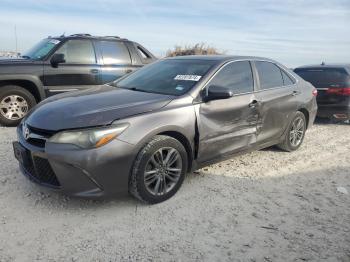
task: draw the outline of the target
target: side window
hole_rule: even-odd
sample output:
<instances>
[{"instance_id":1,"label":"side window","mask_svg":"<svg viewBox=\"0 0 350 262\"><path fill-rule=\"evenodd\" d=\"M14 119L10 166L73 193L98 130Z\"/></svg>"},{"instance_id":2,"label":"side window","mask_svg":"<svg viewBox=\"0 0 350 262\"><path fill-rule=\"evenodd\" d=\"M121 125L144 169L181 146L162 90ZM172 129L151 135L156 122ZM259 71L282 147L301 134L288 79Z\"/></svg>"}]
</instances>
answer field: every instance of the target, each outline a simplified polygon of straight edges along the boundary
<instances>
[{"instance_id":1,"label":"side window","mask_svg":"<svg viewBox=\"0 0 350 262\"><path fill-rule=\"evenodd\" d=\"M258 72L260 83L260 88L263 89L269 89L283 86L283 81L281 71L279 67L278 67L274 64L270 62L258 61L256 61L255 64Z\"/></svg>"},{"instance_id":2,"label":"side window","mask_svg":"<svg viewBox=\"0 0 350 262\"><path fill-rule=\"evenodd\" d=\"M254 88L254 82L251 67L249 61L242 61L238 62L233 62L225 66L217 73L211 81L209 85L213 85L222 86L228 88L232 90L234 94L238 94L242 93L253 92Z\"/></svg>"},{"instance_id":3,"label":"side window","mask_svg":"<svg viewBox=\"0 0 350 262\"><path fill-rule=\"evenodd\" d=\"M137 46L137 50L142 59L146 59L145 60L150 58L150 57L141 47Z\"/></svg>"},{"instance_id":4,"label":"side window","mask_svg":"<svg viewBox=\"0 0 350 262\"><path fill-rule=\"evenodd\" d=\"M67 42L56 51L56 53L63 54L64 54L66 62L66 63L81 64L96 64L96 59L94 49L91 41L89 40L68 40Z\"/></svg>"},{"instance_id":5,"label":"side window","mask_svg":"<svg viewBox=\"0 0 350 262\"><path fill-rule=\"evenodd\" d=\"M105 65L122 64L131 64L131 60L129 52L127 48L123 42L115 41L101 41L100 43L103 60L103 61Z\"/></svg>"},{"instance_id":6,"label":"side window","mask_svg":"<svg viewBox=\"0 0 350 262\"><path fill-rule=\"evenodd\" d=\"M295 82L291 79L292 78L288 76L286 72L281 69L281 71L283 79L284 86L293 85Z\"/></svg>"}]
</instances>

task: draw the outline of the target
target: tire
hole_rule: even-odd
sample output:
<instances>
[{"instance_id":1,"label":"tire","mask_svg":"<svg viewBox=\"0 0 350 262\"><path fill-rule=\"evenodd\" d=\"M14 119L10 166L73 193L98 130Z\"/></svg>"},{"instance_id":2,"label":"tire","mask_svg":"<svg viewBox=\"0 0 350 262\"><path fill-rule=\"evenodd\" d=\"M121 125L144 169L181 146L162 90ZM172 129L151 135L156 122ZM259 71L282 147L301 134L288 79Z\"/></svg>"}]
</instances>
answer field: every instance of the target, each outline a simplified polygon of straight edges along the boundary
<instances>
[{"instance_id":1,"label":"tire","mask_svg":"<svg viewBox=\"0 0 350 262\"><path fill-rule=\"evenodd\" d=\"M0 125L7 126L17 126L25 115L29 112L30 109L36 105L36 101L34 97L30 92L23 88L18 86L12 85L0 87Z\"/></svg>"},{"instance_id":2,"label":"tire","mask_svg":"<svg viewBox=\"0 0 350 262\"><path fill-rule=\"evenodd\" d=\"M302 112L298 111L292 119L287 129L287 134L286 134L283 142L277 145L279 148L288 152L294 151L298 149L301 145L304 139L306 130L306 120L305 116ZM302 124L301 129L298 130L303 132L298 134L301 134L297 138L297 140L293 140L293 137L292 130L295 130L297 120L302 120L301 126ZM293 143L293 141L297 142L298 143ZM296 133L295 131L294 134Z\"/></svg>"},{"instance_id":3,"label":"tire","mask_svg":"<svg viewBox=\"0 0 350 262\"><path fill-rule=\"evenodd\" d=\"M162 135L157 135L141 149L137 156L133 166L131 176L129 182L129 191L133 196L142 201L150 204L154 204L162 202L173 196L181 186L186 175L188 164L188 160L187 153L183 145L177 140L171 137ZM159 156L161 155L164 161L159 161ZM165 165L163 167L157 164L161 162ZM166 162L168 154L170 156L167 162ZM170 163L175 159L177 160L173 163ZM171 164L168 167L165 163Z\"/></svg>"}]
</instances>

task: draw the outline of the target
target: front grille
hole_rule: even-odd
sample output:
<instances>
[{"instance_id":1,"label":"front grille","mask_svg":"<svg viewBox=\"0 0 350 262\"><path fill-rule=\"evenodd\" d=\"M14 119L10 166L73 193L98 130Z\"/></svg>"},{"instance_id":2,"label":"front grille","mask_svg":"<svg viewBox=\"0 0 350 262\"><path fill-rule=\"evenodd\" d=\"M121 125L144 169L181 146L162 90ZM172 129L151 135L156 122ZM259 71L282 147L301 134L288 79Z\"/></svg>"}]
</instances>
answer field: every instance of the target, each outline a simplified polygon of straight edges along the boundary
<instances>
[{"instance_id":1,"label":"front grille","mask_svg":"<svg viewBox=\"0 0 350 262\"><path fill-rule=\"evenodd\" d=\"M42 139L34 138L30 138L26 141L29 143L33 145L38 147L43 148L45 147L46 140Z\"/></svg>"},{"instance_id":2,"label":"front grille","mask_svg":"<svg viewBox=\"0 0 350 262\"><path fill-rule=\"evenodd\" d=\"M44 148L47 140L53 135L56 133L53 131L44 130L36 128L26 124L22 125L22 133L26 133L23 130L25 128L27 128L29 132L29 134L27 138L26 139L27 142L37 147Z\"/></svg>"},{"instance_id":3,"label":"front grille","mask_svg":"<svg viewBox=\"0 0 350 262\"><path fill-rule=\"evenodd\" d=\"M41 136L46 137L50 137L56 133L55 131L45 130L33 127L29 125L26 126L30 129L30 131Z\"/></svg>"},{"instance_id":4,"label":"front grille","mask_svg":"<svg viewBox=\"0 0 350 262\"><path fill-rule=\"evenodd\" d=\"M31 179L41 184L56 188L60 187L60 184L48 160L40 157L35 156L29 160L24 166L24 168L29 174Z\"/></svg>"}]
</instances>

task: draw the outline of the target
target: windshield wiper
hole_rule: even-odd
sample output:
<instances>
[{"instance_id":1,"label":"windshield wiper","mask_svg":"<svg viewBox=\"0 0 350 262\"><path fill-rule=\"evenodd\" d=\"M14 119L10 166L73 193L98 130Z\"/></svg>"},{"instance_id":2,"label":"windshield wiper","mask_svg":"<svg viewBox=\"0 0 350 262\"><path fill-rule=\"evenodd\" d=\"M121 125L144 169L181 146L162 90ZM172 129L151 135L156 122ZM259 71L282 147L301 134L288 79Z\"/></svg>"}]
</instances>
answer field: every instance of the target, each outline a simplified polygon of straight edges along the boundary
<instances>
[{"instance_id":1,"label":"windshield wiper","mask_svg":"<svg viewBox=\"0 0 350 262\"><path fill-rule=\"evenodd\" d=\"M114 85L114 86L118 88L130 90L135 91L147 93L159 94L163 95L167 95L169 94L165 94L161 92L159 92L148 90L140 89L136 87L129 87Z\"/></svg>"},{"instance_id":2,"label":"windshield wiper","mask_svg":"<svg viewBox=\"0 0 350 262\"><path fill-rule=\"evenodd\" d=\"M151 91L140 89L136 87L132 87L130 88L126 88L133 91L136 91L148 93L156 93L158 92Z\"/></svg>"},{"instance_id":3,"label":"windshield wiper","mask_svg":"<svg viewBox=\"0 0 350 262\"><path fill-rule=\"evenodd\" d=\"M31 59L31 57L24 55L20 57L26 59Z\"/></svg>"},{"instance_id":4,"label":"windshield wiper","mask_svg":"<svg viewBox=\"0 0 350 262\"><path fill-rule=\"evenodd\" d=\"M136 87L128 87L115 85L115 87L119 88L126 89L134 91L144 92L149 93L154 93L146 90L140 89Z\"/></svg>"}]
</instances>

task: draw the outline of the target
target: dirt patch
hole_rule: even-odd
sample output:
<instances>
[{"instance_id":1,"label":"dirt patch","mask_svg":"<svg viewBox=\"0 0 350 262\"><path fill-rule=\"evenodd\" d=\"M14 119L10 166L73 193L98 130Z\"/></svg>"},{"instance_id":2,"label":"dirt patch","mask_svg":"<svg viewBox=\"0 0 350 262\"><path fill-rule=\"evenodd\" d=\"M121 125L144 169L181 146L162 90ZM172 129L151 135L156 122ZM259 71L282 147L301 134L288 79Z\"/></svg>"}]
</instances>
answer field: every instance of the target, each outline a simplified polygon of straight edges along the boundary
<instances>
[{"instance_id":1,"label":"dirt patch","mask_svg":"<svg viewBox=\"0 0 350 262\"><path fill-rule=\"evenodd\" d=\"M93 201L73 199L55 193L34 185L20 174L12 152L11 140L15 140L15 128L0 128L0 261L170 261L340 261L350 261L350 195L337 190L340 186L350 192L350 125L318 124L308 131L304 144L297 152L287 153L274 149L267 149L234 158L201 170L188 176L179 192L171 199L158 205L146 206L131 198L118 199L111 201Z\"/></svg>"}]
</instances>

